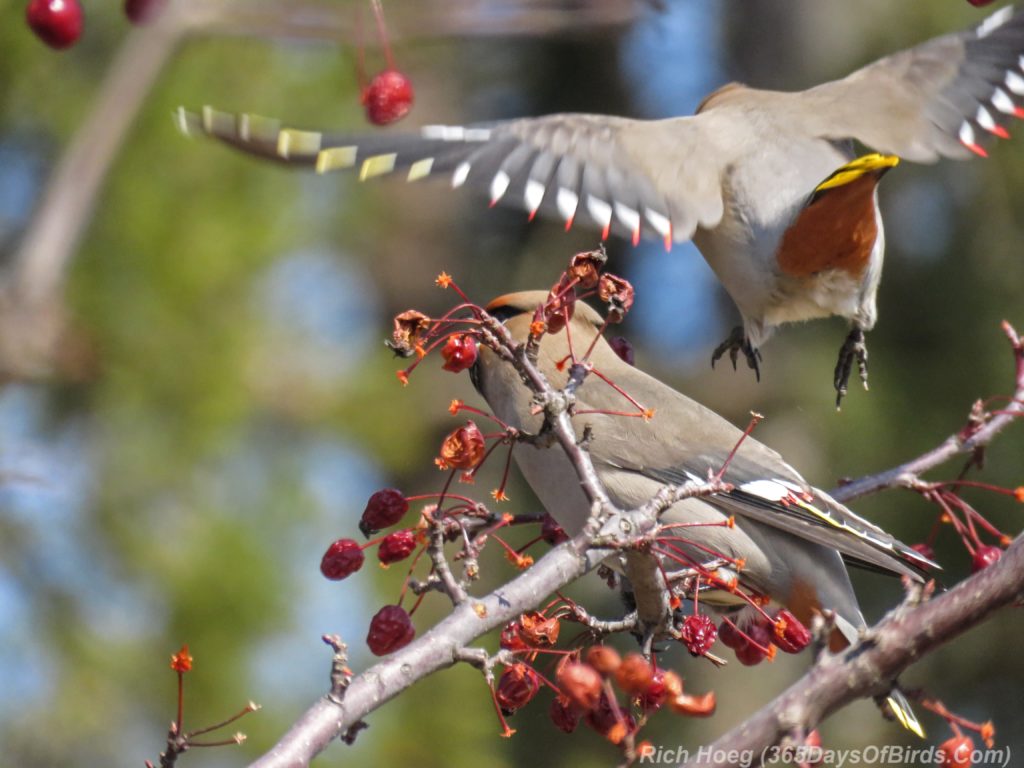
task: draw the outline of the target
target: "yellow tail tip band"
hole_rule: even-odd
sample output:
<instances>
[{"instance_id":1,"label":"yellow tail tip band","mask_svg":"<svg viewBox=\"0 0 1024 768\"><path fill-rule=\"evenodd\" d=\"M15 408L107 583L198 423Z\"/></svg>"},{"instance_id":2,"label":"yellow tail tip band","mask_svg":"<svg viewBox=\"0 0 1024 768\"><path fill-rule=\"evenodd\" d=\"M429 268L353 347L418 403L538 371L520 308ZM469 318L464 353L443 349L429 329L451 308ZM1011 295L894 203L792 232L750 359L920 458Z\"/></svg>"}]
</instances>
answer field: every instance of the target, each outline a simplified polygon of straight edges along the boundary
<instances>
[{"instance_id":1,"label":"yellow tail tip band","mask_svg":"<svg viewBox=\"0 0 1024 768\"><path fill-rule=\"evenodd\" d=\"M920 738L925 738L924 730L910 706L902 696L898 697L891 695L886 699L887 704L898 722L905 728Z\"/></svg>"},{"instance_id":2,"label":"yellow tail tip band","mask_svg":"<svg viewBox=\"0 0 1024 768\"><path fill-rule=\"evenodd\" d=\"M397 153L389 153L385 154L380 154L368 157L362 162L359 173L359 180L361 181L381 175L392 172L395 168L397 157Z\"/></svg>"},{"instance_id":3,"label":"yellow tail tip band","mask_svg":"<svg viewBox=\"0 0 1024 768\"><path fill-rule=\"evenodd\" d=\"M315 168L317 173L324 173L339 169L351 168L355 165L357 156L357 147L353 146L346 146L342 147L332 147L320 150L317 156L316 164Z\"/></svg>"},{"instance_id":4,"label":"yellow tail tip band","mask_svg":"<svg viewBox=\"0 0 1024 768\"><path fill-rule=\"evenodd\" d=\"M281 158L288 159L292 157L315 156L321 151L322 134L318 132L306 131L288 128L284 128L278 133L276 151Z\"/></svg>"}]
</instances>

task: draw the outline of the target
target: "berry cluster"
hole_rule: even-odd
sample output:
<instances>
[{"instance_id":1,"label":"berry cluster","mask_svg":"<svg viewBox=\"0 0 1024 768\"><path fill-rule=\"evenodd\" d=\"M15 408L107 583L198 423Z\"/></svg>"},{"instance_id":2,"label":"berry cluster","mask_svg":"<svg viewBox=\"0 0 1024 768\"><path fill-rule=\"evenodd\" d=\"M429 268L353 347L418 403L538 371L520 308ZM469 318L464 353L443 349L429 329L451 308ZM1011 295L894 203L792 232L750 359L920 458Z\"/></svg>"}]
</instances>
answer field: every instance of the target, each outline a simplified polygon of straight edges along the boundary
<instances>
[{"instance_id":1,"label":"berry cluster","mask_svg":"<svg viewBox=\"0 0 1024 768\"><path fill-rule=\"evenodd\" d=\"M377 544L377 554L380 565L385 566L407 559L423 542L422 530L406 528L395 531L361 545L352 538L339 538L331 544L321 559L320 569L325 578L341 581L362 568L365 560L364 549ZM375 655L385 655L406 646L416 635L409 614L399 605L386 605L372 618L367 639L368 646ZM387 488L375 492L368 501L359 523L360 530L367 537L399 523L409 509L409 501L399 490Z\"/></svg>"},{"instance_id":2,"label":"berry cluster","mask_svg":"<svg viewBox=\"0 0 1024 768\"><path fill-rule=\"evenodd\" d=\"M987 748L991 749L995 744L995 728L991 721L976 723L957 715L946 708L940 700L925 699L922 703L924 707L946 720L954 735L942 743L938 749L938 764L944 768L972 768L978 758L975 748L975 740L971 737L964 732L975 732Z\"/></svg>"},{"instance_id":3,"label":"berry cluster","mask_svg":"<svg viewBox=\"0 0 1024 768\"><path fill-rule=\"evenodd\" d=\"M555 649L562 620L578 620L579 607L563 597L543 612L533 611L522 615L503 629L500 639L501 649L517 658L514 662L506 664L493 691L494 702L506 737L514 734L504 719L529 704L545 685L554 693L548 711L552 725L566 733L572 733L581 722L624 750L628 756L634 756L641 747L635 739L651 714L664 707L679 715L703 717L713 714L717 702L713 692L697 695L684 693L682 678L674 671L664 669L638 653L621 654L611 646L602 644L566 651ZM555 657L553 681L536 667L538 658Z\"/></svg>"},{"instance_id":4,"label":"berry cluster","mask_svg":"<svg viewBox=\"0 0 1024 768\"><path fill-rule=\"evenodd\" d=\"M421 595L434 586L439 564L436 560L426 583L412 580L412 572L422 554L428 551L432 534L442 542L463 539L465 549L456 557L465 563L466 579L471 580L478 575L477 558L487 542L493 540L504 549L506 558L519 568L528 567L534 560L523 551L541 539L554 546L566 539L565 533L548 515L530 516L495 515L468 498L445 492L437 496L409 498L397 489L386 488L371 494L359 522L359 530L370 540L362 544L351 538L339 538L330 544L321 559L320 570L325 578L336 581L344 580L362 568L365 562L367 549L375 547L379 564L384 567L413 558L401 595L409 589ZM419 602L409 611L403 609L401 596L397 604L384 606L372 619L367 639L368 646L375 655L386 655L402 648L415 638L415 630L410 617ZM446 436L436 461L439 467L472 471L479 465L484 455L485 438L471 421ZM496 533L501 527L527 523L541 526L537 538L518 549L513 548ZM410 500L438 500L424 508L416 525L383 533L401 522L410 509ZM444 558L443 553L434 553L433 558Z\"/></svg>"},{"instance_id":5,"label":"berry cluster","mask_svg":"<svg viewBox=\"0 0 1024 768\"><path fill-rule=\"evenodd\" d=\"M953 530L971 558L970 571L975 573L999 561L1005 548L1011 543L1012 537L999 529L961 495L962 489L973 488L1013 497L1024 504L1024 487L1008 488L961 478L951 482L920 483L915 488L923 497L939 507L939 513L926 541L913 545L914 549L929 559L935 560L934 545L942 529L947 526ZM958 436L966 440L978 427L980 423L973 418L968 425ZM983 403L975 403L974 413L981 412Z\"/></svg>"},{"instance_id":6,"label":"berry cluster","mask_svg":"<svg viewBox=\"0 0 1024 768\"><path fill-rule=\"evenodd\" d=\"M776 648L787 653L797 653L804 649L811 641L811 635L807 628L787 609L780 609L772 616L763 612L741 629L728 618L724 620L719 628L718 636L724 645L732 649L740 663L746 666L753 666L764 660L774 658Z\"/></svg>"}]
</instances>

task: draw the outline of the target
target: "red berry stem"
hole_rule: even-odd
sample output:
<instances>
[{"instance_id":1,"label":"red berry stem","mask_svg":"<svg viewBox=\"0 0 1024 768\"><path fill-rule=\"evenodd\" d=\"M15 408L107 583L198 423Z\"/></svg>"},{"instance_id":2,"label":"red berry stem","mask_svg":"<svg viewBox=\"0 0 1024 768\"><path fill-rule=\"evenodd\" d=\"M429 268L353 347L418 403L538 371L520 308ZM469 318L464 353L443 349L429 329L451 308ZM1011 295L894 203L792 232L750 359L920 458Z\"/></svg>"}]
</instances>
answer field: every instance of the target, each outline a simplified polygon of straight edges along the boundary
<instances>
[{"instance_id":1,"label":"red berry stem","mask_svg":"<svg viewBox=\"0 0 1024 768\"><path fill-rule=\"evenodd\" d=\"M1013 489L979 481L973 481L958 479L957 480L939 483L935 486L949 488L952 492L961 487L969 487L976 488L1010 496L1017 496L1017 489Z\"/></svg>"},{"instance_id":2,"label":"red berry stem","mask_svg":"<svg viewBox=\"0 0 1024 768\"><path fill-rule=\"evenodd\" d=\"M457 468L453 468L449 473L444 485L441 491L438 495L437 509L433 511L438 515L431 513L424 512L424 516L428 518L428 522L432 523L444 518L447 514L443 509L443 505L447 497L448 492L458 470Z\"/></svg>"},{"instance_id":3,"label":"red berry stem","mask_svg":"<svg viewBox=\"0 0 1024 768\"><path fill-rule=\"evenodd\" d=\"M685 559L677 561L683 564L689 564L699 568L700 564L687 555L672 542L679 542L696 548L706 553L715 559L738 566L741 565L740 559L730 557L698 542L684 537L674 536L668 537L662 536L658 536L656 540L657 544L670 549L677 555ZM714 527L718 527L718 524L713 524Z\"/></svg>"},{"instance_id":4,"label":"red berry stem","mask_svg":"<svg viewBox=\"0 0 1024 768\"><path fill-rule=\"evenodd\" d=\"M471 509L477 506L477 502L469 497L455 494L447 494L446 498L462 502L465 507ZM441 498L442 494L433 493L425 494L411 495L406 497L407 501L421 501L437 499Z\"/></svg>"},{"instance_id":5,"label":"red berry stem","mask_svg":"<svg viewBox=\"0 0 1024 768\"><path fill-rule=\"evenodd\" d=\"M380 42L384 51L387 63L389 69L395 69L395 65L393 56L388 37L381 0L371 0L371 4L374 12Z\"/></svg>"},{"instance_id":6,"label":"red berry stem","mask_svg":"<svg viewBox=\"0 0 1024 768\"><path fill-rule=\"evenodd\" d=\"M714 478L717 482L722 482L724 475L742 444L764 417L760 414L755 412L751 412L751 419L748 424L743 433L737 441Z\"/></svg>"},{"instance_id":7,"label":"red berry stem","mask_svg":"<svg viewBox=\"0 0 1024 768\"><path fill-rule=\"evenodd\" d=\"M510 728L502 712L501 706L498 702L493 680L489 678L487 681L490 694L495 711L502 729L501 738L509 738L516 733L515 729Z\"/></svg>"},{"instance_id":8,"label":"red berry stem","mask_svg":"<svg viewBox=\"0 0 1024 768\"><path fill-rule=\"evenodd\" d=\"M511 525L514 519L512 516L506 513L502 515L498 522L482 531L475 536L472 543L473 547L478 549L484 546L488 538L498 530L504 527Z\"/></svg>"},{"instance_id":9,"label":"red berry stem","mask_svg":"<svg viewBox=\"0 0 1024 768\"><path fill-rule=\"evenodd\" d=\"M518 432L493 414L466 404L459 400L454 400L449 408L449 412L455 415L461 411L466 411L487 419L493 422L507 432Z\"/></svg>"},{"instance_id":10,"label":"red berry stem","mask_svg":"<svg viewBox=\"0 0 1024 768\"><path fill-rule=\"evenodd\" d=\"M941 700L924 698L920 702L924 708L945 719L957 736L962 736L961 727L978 733L986 745L991 749L994 745L995 728L992 722L977 723L960 716L951 711L943 704Z\"/></svg>"},{"instance_id":11,"label":"red berry stem","mask_svg":"<svg viewBox=\"0 0 1024 768\"><path fill-rule=\"evenodd\" d=\"M357 4L354 25L354 31L356 50L356 76L358 89L361 94L365 92L369 83L369 79L366 72L365 61L365 45L363 21L363 12L361 6Z\"/></svg>"},{"instance_id":12,"label":"red berry stem","mask_svg":"<svg viewBox=\"0 0 1024 768\"><path fill-rule=\"evenodd\" d=\"M484 314L483 310L472 302L451 276L444 272L442 272L435 281L435 285L443 289L450 288L457 293L466 305L470 305L478 319Z\"/></svg>"},{"instance_id":13,"label":"red berry stem","mask_svg":"<svg viewBox=\"0 0 1024 768\"><path fill-rule=\"evenodd\" d=\"M177 707L175 723L175 730L178 735L182 734L183 730L183 717L184 695L183 691L184 681L184 671L180 670L176 670L177 676Z\"/></svg>"}]
</instances>

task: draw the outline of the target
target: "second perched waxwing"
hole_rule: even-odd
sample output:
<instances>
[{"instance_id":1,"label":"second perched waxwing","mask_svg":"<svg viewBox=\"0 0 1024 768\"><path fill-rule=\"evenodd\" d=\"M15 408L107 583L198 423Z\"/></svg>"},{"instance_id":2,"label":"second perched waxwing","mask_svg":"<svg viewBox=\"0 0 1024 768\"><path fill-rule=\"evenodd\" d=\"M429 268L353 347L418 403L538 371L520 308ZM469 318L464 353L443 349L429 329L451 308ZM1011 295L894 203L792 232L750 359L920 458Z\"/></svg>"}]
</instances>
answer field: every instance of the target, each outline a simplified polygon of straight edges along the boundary
<instances>
[{"instance_id":1,"label":"second perched waxwing","mask_svg":"<svg viewBox=\"0 0 1024 768\"><path fill-rule=\"evenodd\" d=\"M555 388L564 385L569 372L565 360L592 347L588 360L601 376L590 374L576 391L574 424L579 437L588 426L590 458L612 502L622 510L642 506L665 485L704 480L727 465L723 478L734 490L708 497L683 499L662 513L661 522L718 522L734 516L736 526L687 527L691 557L706 561L709 551L745 562L738 575L741 584L789 609L802 622L808 623L815 612L828 609L835 613L836 629L851 644L866 625L845 566L847 562L921 580L921 570L933 563L808 483L778 453L749 436L706 407L623 361L600 334L602 319L595 310L580 301L564 330L542 336L537 366ZM569 460L561 450L518 443L514 450L518 466L547 511L571 534L580 533L590 514L590 505ZM484 347L471 373L475 385L498 418L519 429L536 433L544 417L533 410L533 395L512 366ZM530 332L536 308L547 300L546 291L509 294L493 301L486 309L503 322L515 340L522 343ZM888 700L899 722L917 734L922 730L906 700L895 690ZM654 413L649 420L618 415L632 406L623 393Z\"/></svg>"}]
</instances>

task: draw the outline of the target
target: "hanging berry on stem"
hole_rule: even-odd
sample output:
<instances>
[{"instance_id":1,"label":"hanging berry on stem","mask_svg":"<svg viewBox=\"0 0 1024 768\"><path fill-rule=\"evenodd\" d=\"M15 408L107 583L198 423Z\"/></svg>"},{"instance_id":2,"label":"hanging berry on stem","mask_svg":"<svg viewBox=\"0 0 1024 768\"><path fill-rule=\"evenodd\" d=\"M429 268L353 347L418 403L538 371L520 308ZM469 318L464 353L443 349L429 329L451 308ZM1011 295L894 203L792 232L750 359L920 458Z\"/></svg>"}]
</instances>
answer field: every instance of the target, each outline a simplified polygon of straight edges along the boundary
<instances>
[{"instance_id":1,"label":"hanging berry on stem","mask_svg":"<svg viewBox=\"0 0 1024 768\"><path fill-rule=\"evenodd\" d=\"M361 101L366 111L367 120L376 125L388 125L402 118L410 111L414 98L414 90L410 81L396 66L388 38L381 0L371 0L376 22L378 37L386 59L387 67L367 82L362 41L360 39L357 66L357 76L361 93Z\"/></svg>"}]
</instances>

